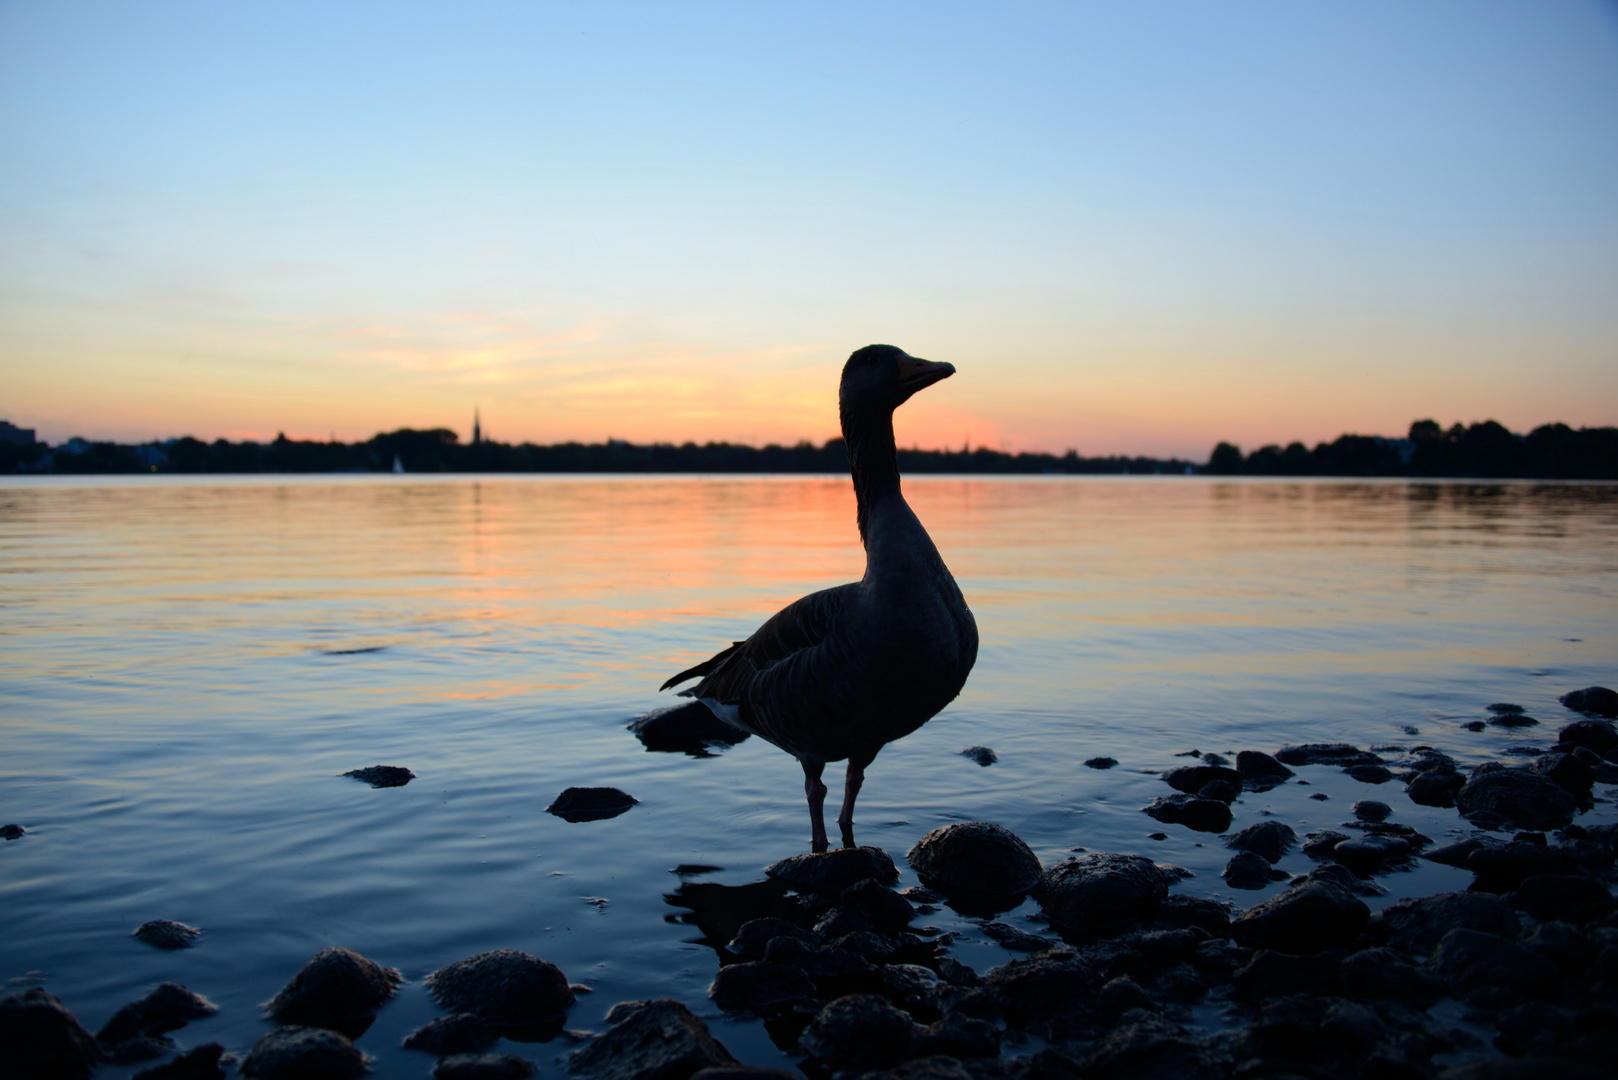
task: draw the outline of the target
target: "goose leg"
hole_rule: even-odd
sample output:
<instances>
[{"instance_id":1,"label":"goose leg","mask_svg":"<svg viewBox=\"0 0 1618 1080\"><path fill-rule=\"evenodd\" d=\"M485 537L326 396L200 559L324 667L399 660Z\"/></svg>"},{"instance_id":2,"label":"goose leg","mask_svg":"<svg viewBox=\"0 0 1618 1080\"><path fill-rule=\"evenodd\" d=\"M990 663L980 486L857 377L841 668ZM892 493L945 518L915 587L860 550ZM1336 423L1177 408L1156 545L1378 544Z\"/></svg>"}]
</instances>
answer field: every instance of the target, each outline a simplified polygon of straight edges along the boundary
<instances>
[{"instance_id":1,"label":"goose leg","mask_svg":"<svg viewBox=\"0 0 1618 1080\"><path fill-rule=\"evenodd\" d=\"M855 802L863 783L865 766L871 763L869 759L862 761L850 756L846 771L844 797L838 820L844 846L851 848L855 846L852 829L854 821L853 812Z\"/></svg>"},{"instance_id":2,"label":"goose leg","mask_svg":"<svg viewBox=\"0 0 1618 1080\"><path fill-rule=\"evenodd\" d=\"M820 778L825 764L824 760L817 757L803 756L799 759L805 775L805 790L810 812L812 833L812 852L823 853L829 846L823 819L823 806L827 788Z\"/></svg>"}]
</instances>

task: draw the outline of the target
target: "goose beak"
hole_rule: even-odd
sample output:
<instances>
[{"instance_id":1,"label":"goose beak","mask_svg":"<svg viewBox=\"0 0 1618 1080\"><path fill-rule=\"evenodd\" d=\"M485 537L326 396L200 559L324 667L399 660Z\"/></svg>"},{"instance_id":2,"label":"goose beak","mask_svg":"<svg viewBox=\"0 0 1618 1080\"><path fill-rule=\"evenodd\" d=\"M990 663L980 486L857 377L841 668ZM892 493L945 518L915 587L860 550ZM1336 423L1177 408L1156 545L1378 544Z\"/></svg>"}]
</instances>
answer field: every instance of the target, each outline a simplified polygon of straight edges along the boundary
<instances>
[{"instance_id":1,"label":"goose beak","mask_svg":"<svg viewBox=\"0 0 1618 1080\"><path fill-rule=\"evenodd\" d=\"M956 370L953 365L945 362L934 362L908 356L899 361L900 385L907 394L911 394L955 374Z\"/></svg>"}]
</instances>

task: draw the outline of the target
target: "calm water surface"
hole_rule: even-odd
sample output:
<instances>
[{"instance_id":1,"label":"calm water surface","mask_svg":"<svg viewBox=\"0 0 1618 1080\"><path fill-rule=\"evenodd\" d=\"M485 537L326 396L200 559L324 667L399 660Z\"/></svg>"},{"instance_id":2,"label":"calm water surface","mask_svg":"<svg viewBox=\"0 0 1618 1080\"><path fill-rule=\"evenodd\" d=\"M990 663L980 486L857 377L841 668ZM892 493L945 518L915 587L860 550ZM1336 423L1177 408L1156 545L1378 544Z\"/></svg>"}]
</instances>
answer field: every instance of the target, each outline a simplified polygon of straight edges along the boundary
<instances>
[{"instance_id":1,"label":"calm water surface","mask_svg":"<svg viewBox=\"0 0 1618 1080\"><path fill-rule=\"evenodd\" d=\"M26 825L26 837L0 846L0 976L57 993L92 1029L159 980L178 980L220 1004L219 1015L176 1033L182 1047L216 1039L243 1053L266 1028L257 1010L316 949L340 943L402 970L411 981L359 1042L384 1076L425 1076L431 1059L397 1049L403 1035L437 1013L419 983L433 969L477 951L510 946L546 957L595 990L574 1009L569 1026L588 1029L618 1000L673 995L706 1017L733 1053L754 1064L790 1064L757 1022L721 1017L704 995L718 963L665 901L680 862L724 867L703 880L744 885L768 862L807 849L808 827L796 762L756 738L709 758L646 752L623 725L672 698L654 691L665 677L744 635L785 602L863 570L846 478L319 477L0 480L0 821ZM899 857L928 830L954 820L995 820L1020 834L1048 864L1075 848L1145 853L1196 872L1180 889L1247 905L1268 894L1229 891L1218 875L1229 853L1214 839L1140 814L1183 751L1268 750L1299 740L1437 746L1469 764L1554 740L1563 691L1618 679L1618 487L1062 478L907 479L906 491L977 613L983 650L962 698L920 731L882 752L861 795L856 836ZM1431 837L1459 835L1461 819L1325 768L1305 768L1296 783L1236 803L1237 828L1271 812L1302 831L1343 821L1355 797L1378 797ZM568 785L618 785L641 802L616 820L569 824L543 810ZM133 927L155 917L204 927L196 949L164 954L131 940ZM947 909L922 921L963 933L953 953L981 970L1010 956ZM1471 876L1433 864L1383 879L1394 898L1463 886ZM1464 731L1491 701L1519 702L1544 725L1520 733ZM374 790L338 774L375 763L409 766L419 777L405 788ZM558 1075L559 1043L514 1047ZM983 769L957 753L978 743L1001 758ZM1105 773L1080 764L1101 754L1121 762ZM1613 819L1610 791L1590 816Z\"/></svg>"}]
</instances>

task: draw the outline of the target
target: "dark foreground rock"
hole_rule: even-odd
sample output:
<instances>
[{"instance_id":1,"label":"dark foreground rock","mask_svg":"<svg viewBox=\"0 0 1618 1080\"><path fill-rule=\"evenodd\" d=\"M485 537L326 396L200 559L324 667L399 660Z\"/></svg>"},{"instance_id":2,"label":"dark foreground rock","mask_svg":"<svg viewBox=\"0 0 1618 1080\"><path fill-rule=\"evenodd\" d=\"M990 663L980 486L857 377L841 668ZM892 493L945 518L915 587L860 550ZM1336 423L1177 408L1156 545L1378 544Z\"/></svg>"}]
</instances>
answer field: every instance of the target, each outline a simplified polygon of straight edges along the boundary
<instances>
[{"instance_id":1,"label":"dark foreground rock","mask_svg":"<svg viewBox=\"0 0 1618 1080\"><path fill-rule=\"evenodd\" d=\"M40 988L32 988L23 993L0 997L0 1075L25 1080L74 1080L90 1075L100 1062L102 1056L94 1038L57 998Z\"/></svg>"},{"instance_id":2,"label":"dark foreground rock","mask_svg":"<svg viewBox=\"0 0 1618 1080\"><path fill-rule=\"evenodd\" d=\"M1243 829L1227 838L1227 846L1238 851L1255 853L1271 864L1278 863L1297 841L1297 835L1290 826L1278 821L1272 820L1258 823Z\"/></svg>"},{"instance_id":3,"label":"dark foreground rock","mask_svg":"<svg viewBox=\"0 0 1618 1080\"><path fill-rule=\"evenodd\" d=\"M850 886L864 880L874 880L883 886L891 886L898 881L898 872L890 855L878 847L863 847L835 849L822 853L793 856L765 867L765 874L797 890L826 894L839 894Z\"/></svg>"},{"instance_id":4,"label":"dark foreground rock","mask_svg":"<svg viewBox=\"0 0 1618 1080\"><path fill-rule=\"evenodd\" d=\"M135 1072L131 1080L223 1080L226 1076L223 1066L224 1048L222 1044L215 1042L195 1047L158 1066Z\"/></svg>"},{"instance_id":5,"label":"dark foreground rock","mask_svg":"<svg viewBox=\"0 0 1618 1080\"><path fill-rule=\"evenodd\" d=\"M1520 921L1501 897L1481 892L1459 891L1412 899L1403 899L1378 911L1370 926L1373 935L1382 938L1392 947L1404 952L1431 953L1446 934L1455 929L1473 930L1515 939L1521 929Z\"/></svg>"},{"instance_id":6,"label":"dark foreground rock","mask_svg":"<svg viewBox=\"0 0 1618 1080\"><path fill-rule=\"evenodd\" d=\"M1091 853L1058 862L1045 872L1032 894L1053 924L1078 932L1093 932L1130 921L1151 917L1167 894L1174 876L1145 857L1112 853Z\"/></svg>"},{"instance_id":7,"label":"dark foreground rock","mask_svg":"<svg viewBox=\"0 0 1618 1080\"><path fill-rule=\"evenodd\" d=\"M1606 720L1587 719L1576 721L1567 725L1559 731L1558 745L1565 749L1583 747L1602 757L1606 757L1618 750L1618 731L1611 722Z\"/></svg>"},{"instance_id":8,"label":"dark foreground rock","mask_svg":"<svg viewBox=\"0 0 1618 1080\"><path fill-rule=\"evenodd\" d=\"M1593 686L1562 695L1559 700L1564 706L1574 711L1609 718L1618 717L1618 692L1602 686Z\"/></svg>"},{"instance_id":9,"label":"dark foreground rock","mask_svg":"<svg viewBox=\"0 0 1618 1080\"><path fill-rule=\"evenodd\" d=\"M550 813L572 823L610 819L623 814L639 802L621 789L611 787L568 787L546 809Z\"/></svg>"},{"instance_id":10,"label":"dark foreground rock","mask_svg":"<svg viewBox=\"0 0 1618 1080\"><path fill-rule=\"evenodd\" d=\"M1261 751L1240 751L1236 757L1235 768L1242 780L1243 786L1251 790L1267 790L1282 783L1296 774L1270 755Z\"/></svg>"},{"instance_id":11,"label":"dark foreground rock","mask_svg":"<svg viewBox=\"0 0 1618 1080\"><path fill-rule=\"evenodd\" d=\"M1531 991L1547 983L1556 973L1555 965L1550 961L1504 937L1476 930L1457 928L1446 933L1433 952L1431 966L1434 973L1462 992L1482 987L1501 987L1517 991Z\"/></svg>"},{"instance_id":12,"label":"dark foreground rock","mask_svg":"<svg viewBox=\"0 0 1618 1080\"><path fill-rule=\"evenodd\" d=\"M1455 805L1455 799L1466 783L1466 778L1452 767L1436 767L1415 772L1408 777L1405 790L1411 801L1419 805L1447 808Z\"/></svg>"},{"instance_id":13,"label":"dark foreground rock","mask_svg":"<svg viewBox=\"0 0 1618 1080\"><path fill-rule=\"evenodd\" d=\"M495 1026L506 1028L520 1028L555 1020L576 1002L565 976L556 965L527 953L511 949L499 949L460 960L428 975L423 983L435 1001L445 1009L472 1014Z\"/></svg>"},{"instance_id":14,"label":"dark foreground rock","mask_svg":"<svg viewBox=\"0 0 1618 1080\"><path fill-rule=\"evenodd\" d=\"M128 1040L144 1036L156 1036L183 1027L192 1020L206 1018L218 1010L214 1004L176 983L164 982L142 998L119 1009L96 1034L97 1041L104 1047L110 1049Z\"/></svg>"},{"instance_id":15,"label":"dark foreground rock","mask_svg":"<svg viewBox=\"0 0 1618 1080\"><path fill-rule=\"evenodd\" d=\"M476 1053L490 1047L499 1035L482 1017L469 1013L458 1013L437 1018L411 1032L402 1042L404 1048L441 1056Z\"/></svg>"},{"instance_id":16,"label":"dark foreground rock","mask_svg":"<svg viewBox=\"0 0 1618 1080\"><path fill-rule=\"evenodd\" d=\"M648 750L660 752L680 752L699 757L711 756L713 748L721 748L740 743L750 737L749 733L720 720L701 702L693 702L652 711L639 717L626 726Z\"/></svg>"},{"instance_id":17,"label":"dark foreground rock","mask_svg":"<svg viewBox=\"0 0 1618 1080\"><path fill-rule=\"evenodd\" d=\"M521 1080L536 1073L536 1066L527 1059L512 1054L461 1054L445 1057L435 1067L432 1074L435 1080Z\"/></svg>"},{"instance_id":18,"label":"dark foreground rock","mask_svg":"<svg viewBox=\"0 0 1618 1080\"><path fill-rule=\"evenodd\" d=\"M1288 878L1286 872L1275 869L1265 858L1251 851L1241 851L1229 861L1221 875L1233 888L1252 890L1264 888L1273 882Z\"/></svg>"},{"instance_id":19,"label":"dark foreground rock","mask_svg":"<svg viewBox=\"0 0 1618 1080\"><path fill-rule=\"evenodd\" d=\"M960 822L934 829L923 837L907 854L907 860L926 885L946 895L1019 896L1025 894L1039 882L1043 869L1039 860L1027 844L1008 829L988 822Z\"/></svg>"},{"instance_id":20,"label":"dark foreground rock","mask_svg":"<svg viewBox=\"0 0 1618 1080\"><path fill-rule=\"evenodd\" d=\"M1574 799L1556 782L1526 769L1480 767L1455 796L1455 805L1462 814L1483 827L1504 823L1519 829L1538 830L1562 827L1570 823L1576 807Z\"/></svg>"},{"instance_id":21,"label":"dark foreground rock","mask_svg":"<svg viewBox=\"0 0 1618 1080\"><path fill-rule=\"evenodd\" d=\"M852 994L836 999L822 1008L804 1032L801 1041L804 1049L820 1060L845 1067L874 1068L894 1063L909 1055L914 1025L909 1015L879 996L868 994Z\"/></svg>"},{"instance_id":22,"label":"dark foreground rock","mask_svg":"<svg viewBox=\"0 0 1618 1080\"><path fill-rule=\"evenodd\" d=\"M1143 808L1144 812L1153 818L1166 824L1181 824L1196 831L1218 833L1226 831L1231 824L1232 814L1228 804L1221 800L1209 799L1183 794L1156 798L1151 805Z\"/></svg>"},{"instance_id":23,"label":"dark foreground rock","mask_svg":"<svg viewBox=\"0 0 1618 1080\"><path fill-rule=\"evenodd\" d=\"M1298 954L1314 953L1323 949L1352 945L1370 917L1369 909L1362 900L1343 889L1320 881L1309 881L1265 900L1237 916L1231 924L1232 934L1244 944Z\"/></svg>"},{"instance_id":24,"label":"dark foreground rock","mask_svg":"<svg viewBox=\"0 0 1618 1080\"><path fill-rule=\"evenodd\" d=\"M1178 791L1194 795L1202 791L1208 784L1219 781L1229 784L1239 791L1243 781L1242 775L1236 770L1227 767L1206 765L1176 767L1167 771L1160 777L1171 787Z\"/></svg>"},{"instance_id":25,"label":"dark foreground rock","mask_svg":"<svg viewBox=\"0 0 1618 1080\"><path fill-rule=\"evenodd\" d=\"M367 1071L370 1059L355 1047L349 1039L334 1031L314 1027L286 1026L269 1031L257 1041L241 1065L242 1075L252 1080L346 1080L363 1075Z\"/></svg>"},{"instance_id":26,"label":"dark foreground rock","mask_svg":"<svg viewBox=\"0 0 1618 1080\"><path fill-rule=\"evenodd\" d=\"M686 1080L703 1069L735 1067L739 1062L712 1036L705 1024L676 1000L660 999L619 1003L607 1015L608 1029L568 1057L567 1072L593 1080Z\"/></svg>"},{"instance_id":27,"label":"dark foreground rock","mask_svg":"<svg viewBox=\"0 0 1618 1080\"><path fill-rule=\"evenodd\" d=\"M720 1007L728 1009L745 1009L761 1013L768 1013L813 997L815 989L813 981L803 968L795 965L764 961L728 965L719 969L709 989L709 995Z\"/></svg>"},{"instance_id":28,"label":"dark foreground rock","mask_svg":"<svg viewBox=\"0 0 1618 1080\"><path fill-rule=\"evenodd\" d=\"M391 999L403 979L396 969L381 966L352 950L339 947L328 947L315 955L265 1006L266 1015L286 1025L328 1028L357 1036L368 1027L377 1009Z\"/></svg>"},{"instance_id":29,"label":"dark foreground rock","mask_svg":"<svg viewBox=\"0 0 1618 1080\"><path fill-rule=\"evenodd\" d=\"M1184 1029L1164 1019L1135 1013L1126 1015L1126 1021L1113 1029L1074 1062L1073 1073L1084 1077L1131 1078L1173 1078L1177 1080L1222 1080L1230 1072L1230 1054L1215 1041L1194 1037Z\"/></svg>"},{"instance_id":30,"label":"dark foreground rock","mask_svg":"<svg viewBox=\"0 0 1618 1080\"><path fill-rule=\"evenodd\" d=\"M395 766L377 765L348 771L343 776L359 780L374 788L388 788L405 786L417 776L407 768Z\"/></svg>"},{"instance_id":31,"label":"dark foreground rock","mask_svg":"<svg viewBox=\"0 0 1618 1080\"><path fill-rule=\"evenodd\" d=\"M154 920L141 924L131 935L137 940L154 947L166 950L175 950L191 947L201 935L201 930L185 924L169 920Z\"/></svg>"}]
</instances>

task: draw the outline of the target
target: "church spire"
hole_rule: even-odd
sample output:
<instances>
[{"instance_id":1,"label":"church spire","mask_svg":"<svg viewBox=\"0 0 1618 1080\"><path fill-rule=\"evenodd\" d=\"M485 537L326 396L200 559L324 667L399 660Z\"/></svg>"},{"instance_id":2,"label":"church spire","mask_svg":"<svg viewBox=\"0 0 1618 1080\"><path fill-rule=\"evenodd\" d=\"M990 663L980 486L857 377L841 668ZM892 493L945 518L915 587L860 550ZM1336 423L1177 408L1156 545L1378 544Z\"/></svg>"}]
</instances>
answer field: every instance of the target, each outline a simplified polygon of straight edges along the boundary
<instances>
[{"instance_id":1,"label":"church spire","mask_svg":"<svg viewBox=\"0 0 1618 1080\"><path fill-rule=\"evenodd\" d=\"M472 445L476 446L481 444L482 440L479 411L476 405L474 411L474 423L472 431Z\"/></svg>"}]
</instances>

